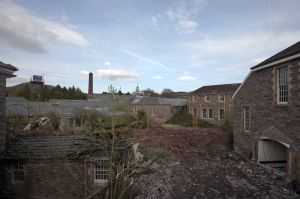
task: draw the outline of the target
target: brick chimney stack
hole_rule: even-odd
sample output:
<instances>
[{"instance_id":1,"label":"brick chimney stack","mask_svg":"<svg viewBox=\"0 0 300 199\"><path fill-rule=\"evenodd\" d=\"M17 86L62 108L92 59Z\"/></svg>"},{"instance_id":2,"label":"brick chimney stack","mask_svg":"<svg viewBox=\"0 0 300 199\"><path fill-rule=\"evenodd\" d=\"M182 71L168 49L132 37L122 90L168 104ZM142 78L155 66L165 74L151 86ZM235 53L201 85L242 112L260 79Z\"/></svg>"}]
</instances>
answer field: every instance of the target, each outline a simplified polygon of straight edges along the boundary
<instances>
[{"instance_id":1,"label":"brick chimney stack","mask_svg":"<svg viewBox=\"0 0 300 199\"><path fill-rule=\"evenodd\" d=\"M89 74L88 90L88 98L91 99L93 98L93 74L91 71Z\"/></svg>"}]
</instances>

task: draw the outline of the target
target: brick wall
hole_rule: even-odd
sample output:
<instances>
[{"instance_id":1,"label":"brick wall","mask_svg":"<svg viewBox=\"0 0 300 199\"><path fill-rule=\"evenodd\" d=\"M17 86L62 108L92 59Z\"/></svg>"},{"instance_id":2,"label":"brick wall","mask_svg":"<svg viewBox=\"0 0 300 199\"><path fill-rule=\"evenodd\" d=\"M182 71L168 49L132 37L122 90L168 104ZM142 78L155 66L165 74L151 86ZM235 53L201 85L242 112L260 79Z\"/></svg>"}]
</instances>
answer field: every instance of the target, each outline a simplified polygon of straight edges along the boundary
<instances>
[{"instance_id":1,"label":"brick wall","mask_svg":"<svg viewBox=\"0 0 300 199\"><path fill-rule=\"evenodd\" d=\"M232 103L233 105L232 97L233 93L227 94L222 93L218 94L212 93L209 93L205 94L194 94L190 96L189 95L188 104L189 113L197 117L208 121L211 123L219 125L223 124L225 120L231 121L232 119ZM208 114L208 109L213 109L213 119L203 118L203 109L207 109L207 116ZM220 109L224 109L224 119L220 119L219 115L219 111ZM220 102L219 99L219 95L224 95L225 99L224 102ZM209 96L209 101L205 101L205 96ZM194 115L194 110L196 110L197 115Z\"/></svg>"},{"instance_id":2,"label":"brick wall","mask_svg":"<svg viewBox=\"0 0 300 199\"><path fill-rule=\"evenodd\" d=\"M273 132L269 132L267 136L275 140L278 140L290 144L290 151L293 152L299 153L300 145L300 110L299 112L300 104L300 59L294 61L254 72L250 76L234 99L234 142L235 150L247 157L252 157L257 158L257 144L258 140L263 134L265 130L271 127L278 129L279 133L275 130ZM276 99L277 92L276 85L276 70L282 66L289 66L289 101L288 105L278 105ZM250 108L250 131L246 133L243 129L243 107L246 106ZM296 159L297 164L293 163L295 161L290 161L293 168L298 167L297 165L300 161Z\"/></svg>"}]
</instances>

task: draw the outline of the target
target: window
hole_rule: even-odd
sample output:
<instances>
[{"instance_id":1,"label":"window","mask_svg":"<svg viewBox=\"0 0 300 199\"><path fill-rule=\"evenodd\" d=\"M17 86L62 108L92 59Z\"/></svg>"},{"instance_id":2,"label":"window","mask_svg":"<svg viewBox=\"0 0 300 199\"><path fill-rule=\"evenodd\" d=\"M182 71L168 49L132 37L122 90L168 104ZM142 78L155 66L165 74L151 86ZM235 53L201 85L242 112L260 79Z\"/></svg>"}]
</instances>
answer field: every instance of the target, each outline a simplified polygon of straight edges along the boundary
<instances>
[{"instance_id":1,"label":"window","mask_svg":"<svg viewBox=\"0 0 300 199\"><path fill-rule=\"evenodd\" d=\"M250 116L249 107L244 107L243 110L243 119L244 129L245 131L249 131L250 129Z\"/></svg>"},{"instance_id":2,"label":"window","mask_svg":"<svg viewBox=\"0 0 300 199\"><path fill-rule=\"evenodd\" d=\"M277 70L277 102L283 104L287 104L288 102L288 67L282 67Z\"/></svg>"},{"instance_id":3,"label":"window","mask_svg":"<svg viewBox=\"0 0 300 199\"><path fill-rule=\"evenodd\" d=\"M222 120L224 119L225 112L224 109L220 109L219 112L219 119Z\"/></svg>"},{"instance_id":4,"label":"window","mask_svg":"<svg viewBox=\"0 0 300 199\"><path fill-rule=\"evenodd\" d=\"M196 102L197 98L197 96L192 95L191 98L192 102Z\"/></svg>"},{"instance_id":5,"label":"window","mask_svg":"<svg viewBox=\"0 0 300 199\"><path fill-rule=\"evenodd\" d=\"M80 118L76 118L75 123L76 126L81 126L81 119Z\"/></svg>"},{"instance_id":6,"label":"window","mask_svg":"<svg viewBox=\"0 0 300 199\"><path fill-rule=\"evenodd\" d=\"M109 174L109 158L104 158L99 160L98 159L95 163L94 170L94 179L95 183L104 182L106 182L108 180Z\"/></svg>"},{"instance_id":7,"label":"window","mask_svg":"<svg viewBox=\"0 0 300 199\"><path fill-rule=\"evenodd\" d=\"M197 109L195 108L193 109L194 113L193 112L194 116L197 116Z\"/></svg>"},{"instance_id":8,"label":"window","mask_svg":"<svg viewBox=\"0 0 300 199\"><path fill-rule=\"evenodd\" d=\"M12 172L13 182L18 183L23 182L24 180L24 170L25 164L22 162L18 162L14 164L13 164L12 168L13 170Z\"/></svg>"},{"instance_id":9,"label":"window","mask_svg":"<svg viewBox=\"0 0 300 199\"><path fill-rule=\"evenodd\" d=\"M213 109L209 109L209 113L208 116L210 119L213 118Z\"/></svg>"},{"instance_id":10,"label":"window","mask_svg":"<svg viewBox=\"0 0 300 199\"><path fill-rule=\"evenodd\" d=\"M224 102L225 100L225 96L223 95L219 95L219 102Z\"/></svg>"},{"instance_id":11,"label":"window","mask_svg":"<svg viewBox=\"0 0 300 199\"><path fill-rule=\"evenodd\" d=\"M203 118L207 118L207 109L203 109L203 113L202 111L203 115L202 113Z\"/></svg>"},{"instance_id":12,"label":"window","mask_svg":"<svg viewBox=\"0 0 300 199\"><path fill-rule=\"evenodd\" d=\"M209 102L210 101L210 97L209 96L205 96L205 102Z\"/></svg>"}]
</instances>

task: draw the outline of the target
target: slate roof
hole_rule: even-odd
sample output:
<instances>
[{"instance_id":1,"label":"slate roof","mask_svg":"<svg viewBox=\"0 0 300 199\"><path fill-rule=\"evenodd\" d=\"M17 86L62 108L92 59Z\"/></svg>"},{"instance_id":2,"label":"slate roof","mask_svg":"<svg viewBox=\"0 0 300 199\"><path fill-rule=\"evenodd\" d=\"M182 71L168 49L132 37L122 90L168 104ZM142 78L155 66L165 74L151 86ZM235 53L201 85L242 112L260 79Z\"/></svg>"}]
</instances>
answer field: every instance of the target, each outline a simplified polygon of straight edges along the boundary
<instances>
[{"instance_id":1,"label":"slate roof","mask_svg":"<svg viewBox=\"0 0 300 199\"><path fill-rule=\"evenodd\" d=\"M84 155L91 155L96 153L98 155L104 155L109 152L111 147L111 143L107 141L86 136L80 134L76 135L55 135L26 135L18 136L15 138L8 144L5 152L3 158L8 160L11 159L60 159L64 158L73 159L80 158ZM131 141L127 140L123 140L116 142L116 150L122 150L126 149L130 151L131 150L130 145ZM125 154L128 153L124 151Z\"/></svg>"},{"instance_id":2,"label":"slate roof","mask_svg":"<svg viewBox=\"0 0 300 199\"><path fill-rule=\"evenodd\" d=\"M6 77L13 77L17 76L13 74L15 71L19 71L18 70L16 67L9 64L6 64L2 62L0 62L0 75L2 75Z\"/></svg>"},{"instance_id":3,"label":"slate roof","mask_svg":"<svg viewBox=\"0 0 300 199\"><path fill-rule=\"evenodd\" d=\"M235 83L231 84L227 84L215 85L204 86L190 93L205 94L209 93L212 94L216 94L229 93L233 93L237 90L240 85L240 83Z\"/></svg>"},{"instance_id":4,"label":"slate roof","mask_svg":"<svg viewBox=\"0 0 300 199\"><path fill-rule=\"evenodd\" d=\"M187 99L177 98L165 98L155 97L141 96L137 96L132 102L132 104L153 105L164 105L179 106L183 106L187 104Z\"/></svg>"},{"instance_id":5,"label":"slate roof","mask_svg":"<svg viewBox=\"0 0 300 199\"><path fill-rule=\"evenodd\" d=\"M250 69L255 69L266 64L268 64L281 59L294 55L298 53L300 53L300 41L296 43L289 47L274 55L264 61L260 63L255 66L254 66Z\"/></svg>"}]
</instances>

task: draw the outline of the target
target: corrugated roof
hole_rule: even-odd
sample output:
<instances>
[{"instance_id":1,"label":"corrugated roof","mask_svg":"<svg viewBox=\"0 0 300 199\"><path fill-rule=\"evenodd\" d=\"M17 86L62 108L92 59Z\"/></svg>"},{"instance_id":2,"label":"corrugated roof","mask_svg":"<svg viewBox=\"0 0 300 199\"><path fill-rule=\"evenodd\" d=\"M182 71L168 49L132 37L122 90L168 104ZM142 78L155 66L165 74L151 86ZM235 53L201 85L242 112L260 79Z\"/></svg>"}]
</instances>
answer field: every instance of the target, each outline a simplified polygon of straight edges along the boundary
<instances>
[{"instance_id":1,"label":"corrugated roof","mask_svg":"<svg viewBox=\"0 0 300 199\"><path fill-rule=\"evenodd\" d=\"M235 83L231 84L227 84L215 85L204 86L190 93L196 93L200 94L213 93L217 94L218 93L222 94L223 93L233 93L237 90L240 85L240 83Z\"/></svg>"},{"instance_id":2,"label":"corrugated roof","mask_svg":"<svg viewBox=\"0 0 300 199\"><path fill-rule=\"evenodd\" d=\"M272 56L264 61L260 63L255 66L254 66L250 69L255 69L266 64L268 64L281 59L294 55L298 53L300 53L300 41L287 48Z\"/></svg>"}]
</instances>

